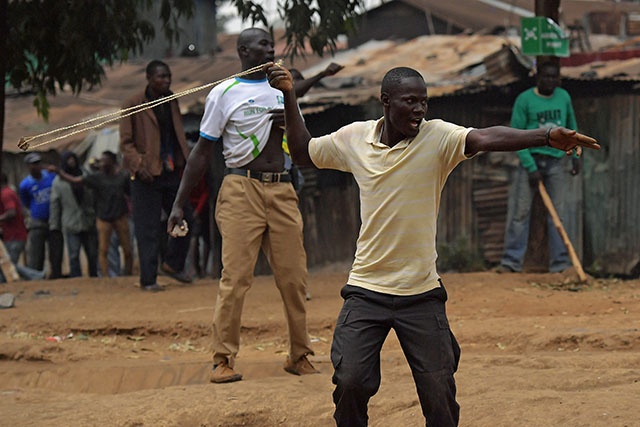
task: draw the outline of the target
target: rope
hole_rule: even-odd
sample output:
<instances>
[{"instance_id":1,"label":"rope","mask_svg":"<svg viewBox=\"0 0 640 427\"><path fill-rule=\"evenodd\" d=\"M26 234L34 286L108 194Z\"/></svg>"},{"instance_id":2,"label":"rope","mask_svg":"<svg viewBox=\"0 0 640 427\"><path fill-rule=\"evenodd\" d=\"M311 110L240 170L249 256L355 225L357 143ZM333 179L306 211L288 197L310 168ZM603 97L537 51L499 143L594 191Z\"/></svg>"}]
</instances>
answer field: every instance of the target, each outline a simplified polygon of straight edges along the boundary
<instances>
[{"instance_id":1,"label":"rope","mask_svg":"<svg viewBox=\"0 0 640 427\"><path fill-rule=\"evenodd\" d=\"M17 145L22 151L27 151L30 147L30 142L46 136L80 127L80 128L32 146L31 148L37 148L72 136L86 131L95 129L107 124L143 111L156 107L156 106L190 94L219 84L227 80L256 72L262 70L265 64L263 64L235 74L220 80L193 88L161 98L131 107L103 115L77 123L59 128L33 136L21 137ZM92 125L88 124L100 121ZM279 60L277 65L281 65Z\"/></svg>"}]
</instances>

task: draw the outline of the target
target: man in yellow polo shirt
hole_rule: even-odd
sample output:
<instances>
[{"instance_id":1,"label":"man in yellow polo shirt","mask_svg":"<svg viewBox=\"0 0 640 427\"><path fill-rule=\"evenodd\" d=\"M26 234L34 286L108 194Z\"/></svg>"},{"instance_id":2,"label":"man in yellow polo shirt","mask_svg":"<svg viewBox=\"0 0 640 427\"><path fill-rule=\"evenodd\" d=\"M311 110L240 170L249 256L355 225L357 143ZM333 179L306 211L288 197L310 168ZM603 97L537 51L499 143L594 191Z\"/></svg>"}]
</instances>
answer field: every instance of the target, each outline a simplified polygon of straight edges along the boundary
<instances>
[{"instance_id":1,"label":"man in yellow polo shirt","mask_svg":"<svg viewBox=\"0 0 640 427\"><path fill-rule=\"evenodd\" d=\"M412 371L423 413L429 426L447 427L458 425L459 415L454 377L460 354L458 344L450 330L445 310L446 292L436 270L436 226L441 192L449 174L457 164L481 151L512 151L528 147L549 145L570 152L580 145L592 148L600 148L593 139L564 128L521 130L504 127L478 129L466 128L439 120L425 120L427 109L427 87L421 75L411 68L401 67L390 70L382 80L381 95L384 117L378 120L352 123L329 135L312 139L300 115L290 73L278 65L267 65L269 83L284 93L286 130L289 145L295 164L336 169L352 173L360 188L361 214L362 223L354 262L346 285L341 292L344 302L334 333L331 354L334 370L333 381L336 386L333 397L336 408L334 416L338 426L367 426L367 403L380 386L380 350L391 328L395 331Z\"/></svg>"}]
</instances>

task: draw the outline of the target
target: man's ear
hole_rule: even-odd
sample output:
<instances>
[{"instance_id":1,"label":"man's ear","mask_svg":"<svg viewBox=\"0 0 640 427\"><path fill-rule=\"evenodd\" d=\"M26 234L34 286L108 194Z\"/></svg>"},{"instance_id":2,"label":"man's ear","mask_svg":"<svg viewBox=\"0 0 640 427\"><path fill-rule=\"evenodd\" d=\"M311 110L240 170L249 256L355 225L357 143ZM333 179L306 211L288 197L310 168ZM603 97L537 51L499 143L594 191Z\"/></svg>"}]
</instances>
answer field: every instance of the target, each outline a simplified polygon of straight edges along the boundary
<instances>
[{"instance_id":1,"label":"man's ear","mask_svg":"<svg viewBox=\"0 0 640 427\"><path fill-rule=\"evenodd\" d=\"M383 106L389 106L389 96L387 93L383 92L382 91L380 98L381 102Z\"/></svg>"}]
</instances>

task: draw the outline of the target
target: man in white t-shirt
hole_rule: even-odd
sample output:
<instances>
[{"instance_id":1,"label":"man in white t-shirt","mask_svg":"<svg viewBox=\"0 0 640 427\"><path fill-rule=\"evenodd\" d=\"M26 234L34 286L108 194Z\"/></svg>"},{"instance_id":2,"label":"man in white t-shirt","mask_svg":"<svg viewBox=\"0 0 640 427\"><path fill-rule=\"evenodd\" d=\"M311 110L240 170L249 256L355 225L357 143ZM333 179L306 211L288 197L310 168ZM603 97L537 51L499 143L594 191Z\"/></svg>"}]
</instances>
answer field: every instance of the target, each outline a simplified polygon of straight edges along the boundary
<instances>
[{"instance_id":1,"label":"man in white t-shirt","mask_svg":"<svg viewBox=\"0 0 640 427\"><path fill-rule=\"evenodd\" d=\"M239 350L241 315L245 295L252 283L256 260L261 247L267 257L283 300L289 334L289 353L284 366L287 372L297 375L318 373L306 356L313 354L307 330L305 293L307 280L306 255L303 245L302 219L298 206L298 198L291 183L291 176L284 170L282 93L269 85L264 70L260 70L222 83L214 87L207 97L200 129L200 137L189 158L168 222L169 233L183 220L182 208L188 200L189 194L208 166L213 144L222 142L225 161L225 175L216 204L216 220L222 236L222 270L213 324L213 368L210 381L217 383L238 381L243 377L234 370L234 361ZM251 28L242 31L238 39L237 48L244 72L274 59L274 43L269 33L261 29Z\"/></svg>"},{"instance_id":2,"label":"man in white t-shirt","mask_svg":"<svg viewBox=\"0 0 640 427\"><path fill-rule=\"evenodd\" d=\"M359 185L362 222L354 261L346 286L340 291L345 302L337 320L330 357L334 368L333 382L336 386L333 397L336 408L334 416L338 426L366 426L368 422L367 407L369 399L377 392L380 384L380 351L390 329L394 329L412 371L423 413L429 426L447 427L458 425L459 415L454 376L459 361L460 349L449 327L445 309L447 295L436 269L436 226L441 192L448 176L458 163L482 151L511 151L527 147L549 145L570 152L578 145L599 148L593 139L564 128L523 131L505 127L478 129L466 128L439 120L425 120L427 109L427 87L421 75L411 68L401 67L390 70L382 80L381 95L384 115L382 119L352 123L331 134L312 139L300 115L290 73L282 67L271 65L267 67L269 83L283 91L287 138L294 163L351 172Z\"/></svg>"}]
</instances>

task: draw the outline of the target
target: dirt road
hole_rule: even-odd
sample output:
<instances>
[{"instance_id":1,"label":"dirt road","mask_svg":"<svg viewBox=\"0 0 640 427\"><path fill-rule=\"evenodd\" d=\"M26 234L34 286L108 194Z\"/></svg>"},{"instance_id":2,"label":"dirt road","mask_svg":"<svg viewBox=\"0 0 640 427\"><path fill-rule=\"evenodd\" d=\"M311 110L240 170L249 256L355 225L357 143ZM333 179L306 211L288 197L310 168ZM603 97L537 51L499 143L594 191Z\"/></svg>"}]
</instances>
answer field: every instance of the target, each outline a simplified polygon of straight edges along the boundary
<instances>
[{"instance_id":1,"label":"dirt road","mask_svg":"<svg viewBox=\"0 0 640 427\"><path fill-rule=\"evenodd\" d=\"M346 267L335 266L311 273L310 282L313 297L309 304L309 325L316 354L312 359L322 374L296 378L284 372L281 367L286 354L286 331L280 299L271 277L258 277L248 295L244 309L242 345L236 368L246 377L242 382L223 385L209 384L210 354L210 327L217 286L214 280L201 280L189 286L180 286L163 277L169 291L156 294L141 293L134 285L135 278L101 279L73 279L43 282L24 282L1 285L0 293L10 292L17 296L15 308L0 310L0 426L332 426L330 344L335 320L341 304L339 290L346 278ZM462 347L461 367L456 376L461 413L461 426L482 427L511 426L615 427L640 426L640 281L599 280L587 286L575 286L558 275L497 274L488 272L465 274L442 274L449 293L448 311L451 325ZM425 426L410 373L394 335L389 336L382 353L382 387L370 404L370 426Z\"/></svg>"}]
</instances>

